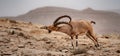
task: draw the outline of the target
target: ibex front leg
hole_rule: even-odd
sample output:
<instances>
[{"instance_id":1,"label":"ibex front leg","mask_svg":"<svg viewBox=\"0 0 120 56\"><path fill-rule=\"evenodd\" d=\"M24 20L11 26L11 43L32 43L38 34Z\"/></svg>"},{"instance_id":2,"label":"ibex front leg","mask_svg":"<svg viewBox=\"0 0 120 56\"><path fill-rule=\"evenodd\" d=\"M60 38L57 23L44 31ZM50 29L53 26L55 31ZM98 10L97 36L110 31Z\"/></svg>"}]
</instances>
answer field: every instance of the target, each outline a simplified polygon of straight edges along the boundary
<instances>
[{"instance_id":1,"label":"ibex front leg","mask_svg":"<svg viewBox=\"0 0 120 56\"><path fill-rule=\"evenodd\" d=\"M78 35L76 35L75 39L76 37L76 48L78 45Z\"/></svg>"},{"instance_id":2,"label":"ibex front leg","mask_svg":"<svg viewBox=\"0 0 120 56\"><path fill-rule=\"evenodd\" d=\"M74 42L74 38L75 37L71 36L71 44L74 50L75 48L75 43L74 45L75 40Z\"/></svg>"}]
</instances>

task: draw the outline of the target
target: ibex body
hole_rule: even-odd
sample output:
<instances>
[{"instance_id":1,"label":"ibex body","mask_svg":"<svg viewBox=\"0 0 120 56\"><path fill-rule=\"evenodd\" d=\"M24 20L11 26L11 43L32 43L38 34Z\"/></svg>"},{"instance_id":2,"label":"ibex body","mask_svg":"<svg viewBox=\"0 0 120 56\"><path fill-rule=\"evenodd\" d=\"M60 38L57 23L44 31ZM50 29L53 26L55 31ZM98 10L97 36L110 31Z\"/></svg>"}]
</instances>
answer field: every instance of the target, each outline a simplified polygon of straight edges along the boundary
<instances>
[{"instance_id":1,"label":"ibex body","mask_svg":"<svg viewBox=\"0 0 120 56\"><path fill-rule=\"evenodd\" d=\"M78 35L82 35L80 36L85 35L87 35L94 43L96 47L99 46L97 39L93 31L93 28L92 23L96 24L95 23L94 21L82 20L73 20L71 21L71 17L66 15L60 17L54 21L53 25L49 26L48 25L46 29L50 31L50 32L53 31L57 31L62 32L68 34L71 38L72 40L75 36L76 39L78 39ZM68 17L70 20L69 22L58 22L61 18L65 18L63 17ZM60 24L65 24L61 26L56 26ZM78 41L76 41L76 46L78 46ZM74 44L72 43L73 48L74 46Z\"/></svg>"}]
</instances>

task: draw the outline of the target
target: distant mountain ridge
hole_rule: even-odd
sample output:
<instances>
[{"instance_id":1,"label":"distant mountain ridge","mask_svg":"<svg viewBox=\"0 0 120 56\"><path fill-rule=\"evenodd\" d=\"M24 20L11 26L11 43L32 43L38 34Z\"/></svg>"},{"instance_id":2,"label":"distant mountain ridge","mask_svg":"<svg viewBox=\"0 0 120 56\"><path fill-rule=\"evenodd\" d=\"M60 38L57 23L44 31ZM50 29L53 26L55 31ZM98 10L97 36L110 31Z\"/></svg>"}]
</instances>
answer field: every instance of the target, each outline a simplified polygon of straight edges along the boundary
<instances>
[{"instance_id":1,"label":"distant mountain ridge","mask_svg":"<svg viewBox=\"0 0 120 56\"><path fill-rule=\"evenodd\" d=\"M32 10L29 12L25 14L15 17L11 18L14 19L28 21L35 23L37 23L47 25L52 24L53 21L58 17L63 15L67 15L71 16L73 20L75 19L79 19L77 20L82 19L92 20L94 21L98 24L94 25L94 29L95 28L97 32L120 32L120 21L119 23L120 19L120 14L113 12L109 11L95 10L91 8L87 8L83 10L78 10L66 8L58 7L42 7L40 8L39 8Z\"/></svg>"},{"instance_id":2,"label":"distant mountain ridge","mask_svg":"<svg viewBox=\"0 0 120 56\"><path fill-rule=\"evenodd\" d=\"M120 9L112 9L114 10L109 10L115 12L120 14Z\"/></svg>"}]
</instances>

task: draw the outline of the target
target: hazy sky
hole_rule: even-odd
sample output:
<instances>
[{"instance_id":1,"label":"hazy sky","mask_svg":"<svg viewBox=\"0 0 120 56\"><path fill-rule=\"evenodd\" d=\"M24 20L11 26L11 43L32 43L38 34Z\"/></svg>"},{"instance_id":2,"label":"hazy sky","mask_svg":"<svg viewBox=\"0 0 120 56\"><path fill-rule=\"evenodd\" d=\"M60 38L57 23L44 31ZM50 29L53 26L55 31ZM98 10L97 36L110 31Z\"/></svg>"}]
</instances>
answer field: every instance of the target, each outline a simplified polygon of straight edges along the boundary
<instances>
[{"instance_id":1,"label":"hazy sky","mask_svg":"<svg viewBox=\"0 0 120 56\"><path fill-rule=\"evenodd\" d=\"M69 8L78 9L79 10L84 9L88 7L90 7L94 9L104 10L119 9L120 9L120 0L0 0L0 16L16 16L27 12L31 10L39 7L50 6L54 6L65 7Z\"/></svg>"}]
</instances>

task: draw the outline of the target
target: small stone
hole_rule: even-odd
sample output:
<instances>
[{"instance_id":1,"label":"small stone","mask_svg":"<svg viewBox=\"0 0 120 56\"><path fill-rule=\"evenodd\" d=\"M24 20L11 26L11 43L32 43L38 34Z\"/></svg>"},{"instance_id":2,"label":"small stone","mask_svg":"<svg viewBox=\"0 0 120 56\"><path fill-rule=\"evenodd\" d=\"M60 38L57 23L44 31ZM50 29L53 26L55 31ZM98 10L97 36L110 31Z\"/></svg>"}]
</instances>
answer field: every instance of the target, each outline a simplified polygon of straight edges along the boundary
<instances>
[{"instance_id":1,"label":"small stone","mask_svg":"<svg viewBox=\"0 0 120 56\"><path fill-rule=\"evenodd\" d=\"M24 48L26 46L23 44L19 44L18 47L20 48Z\"/></svg>"},{"instance_id":2,"label":"small stone","mask_svg":"<svg viewBox=\"0 0 120 56\"><path fill-rule=\"evenodd\" d=\"M12 55L12 52L10 51L6 51L8 52L3 52L3 55Z\"/></svg>"},{"instance_id":3,"label":"small stone","mask_svg":"<svg viewBox=\"0 0 120 56\"><path fill-rule=\"evenodd\" d=\"M86 53L86 49L82 48L77 48L79 49L75 49L73 52L74 55L79 54L81 54Z\"/></svg>"},{"instance_id":4,"label":"small stone","mask_svg":"<svg viewBox=\"0 0 120 56\"><path fill-rule=\"evenodd\" d=\"M19 50L17 49L19 48L15 47L11 49L12 51L13 52Z\"/></svg>"},{"instance_id":5,"label":"small stone","mask_svg":"<svg viewBox=\"0 0 120 56\"><path fill-rule=\"evenodd\" d=\"M46 41L46 44L50 44L52 42L50 41Z\"/></svg>"},{"instance_id":6,"label":"small stone","mask_svg":"<svg viewBox=\"0 0 120 56\"><path fill-rule=\"evenodd\" d=\"M19 35L17 36L23 36L24 38L24 34L21 32L17 34Z\"/></svg>"},{"instance_id":7,"label":"small stone","mask_svg":"<svg viewBox=\"0 0 120 56\"><path fill-rule=\"evenodd\" d=\"M118 53L120 53L120 50L115 51Z\"/></svg>"},{"instance_id":8,"label":"small stone","mask_svg":"<svg viewBox=\"0 0 120 56\"><path fill-rule=\"evenodd\" d=\"M9 35L14 35L16 32L14 30L10 29L8 32Z\"/></svg>"},{"instance_id":9,"label":"small stone","mask_svg":"<svg viewBox=\"0 0 120 56\"><path fill-rule=\"evenodd\" d=\"M90 50L86 52L89 54L94 54L96 52L92 50Z\"/></svg>"},{"instance_id":10,"label":"small stone","mask_svg":"<svg viewBox=\"0 0 120 56\"><path fill-rule=\"evenodd\" d=\"M0 37L0 42L9 43L10 41L10 39L8 38L4 38Z\"/></svg>"},{"instance_id":11,"label":"small stone","mask_svg":"<svg viewBox=\"0 0 120 56\"><path fill-rule=\"evenodd\" d=\"M106 39L109 39L111 37L105 36Z\"/></svg>"},{"instance_id":12,"label":"small stone","mask_svg":"<svg viewBox=\"0 0 120 56\"><path fill-rule=\"evenodd\" d=\"M37 56L37 53L35 53L36 51L37 50L25 49L23 50L22 51L22 55L25 56Z\"/></svg>"},{"instance_id":13,"label":"small stone","mask_svg":"<svg viewBox=\"0 0 120 56\"><path fill-rule=\"evenodd\" d=\"M41 40L44 41L49 41L51 39L47 37L42 37Z\"/></svg>"},{"instance_id":14,"label":"small stone","mask_svg":"<svg viewBox=\"0 0 120 56\"><path fill-rule=\"evenodd\" d=\"M48 53L47 56L52 56L52 54L50 53Z\"/></svg>"},{"instance_id":15,"label":"small stone","mask_svg":"<svg viewBox=\"0 0 120 56\"><path fill-rule=\"evenodd\" d=\"M65 49L61 51L65 53L69 51Z\"/></svg>"},{"instance_id":16,"label":"small stone","mask_svg":"<svg viewBox=\"0 0 120 56\"><path fill-rule=\"evenodd\" d=\"M109 52L110 51L107 47L106 49L105 47L104 52Z\"/></svg>"}]
</instances>

